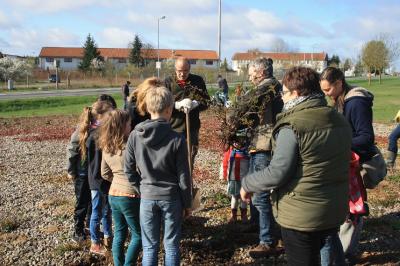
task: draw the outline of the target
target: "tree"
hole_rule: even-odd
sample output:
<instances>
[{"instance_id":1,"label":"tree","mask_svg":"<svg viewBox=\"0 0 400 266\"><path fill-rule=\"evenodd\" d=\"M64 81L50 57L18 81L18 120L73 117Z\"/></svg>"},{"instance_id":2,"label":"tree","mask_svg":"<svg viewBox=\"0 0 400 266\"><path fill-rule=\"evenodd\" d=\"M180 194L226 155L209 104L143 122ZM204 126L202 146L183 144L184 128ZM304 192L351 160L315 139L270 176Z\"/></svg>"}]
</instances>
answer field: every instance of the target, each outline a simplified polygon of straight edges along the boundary
<instances>
[{"instance_id":1,"label":"tree","mask_svg":"<svg viewBox=\"0 0 400 266\"><path fill-rule=\"evenodd\" d=\"M143 58L141 54L141 50L143 46L143 45L138 35L136 33L133 43L130 44L131 48L131 49L129 57L129 62L134 65L135 65L138 67L142 67L144 62Z\"/></svg>"},{"instance_id":2,"label":"tree","mask_svg":"<svg viewBox=\"0 0 400 266\"><path fill-rule=\"evenodd\" d=\"M272 43L270 48L271 50L271 52L281 53L286 52L290 52L290 50L289 46L283 39L279 38L276 38Z\"/></svg>"},{"instance_id":3,"label":"tree","mask_svg":"<svg viewBox=\"0 0 400 266\"><path fill-rule=\"evenodd\" d=\"M228 59L224 58L223 62L220 66L221 70L222 70L226 71L224 72L229 71L229 66L227 62L227 60Z\"/></svg>"},{"instance_id":4,"label":"tree","mask_svg":"<svg viewBox=\"0 0 400 266\"><path fill-rule=\"evenodd\" d=\"M2 52L0 52L0 59L4 57L4 56Z\"/></svg>"},{"instance_id":5,"label":"tree","mask_svg":"<svg viewBox=\"0 0 400 266\"><path fill-rule=\"evenodd\" d=\"M92 65L93 59L97 59L103 61L104 61L104 58L100 56L100 53L97 48L97 45L94 40L92 36L89 34L86 39L86 41L83 47L84 51L82 60L78 67L81 70L85 72L92 69Z\"/></svg>"},{"instance_id":6,"label":"tree","mask_svg":"<svg viewBox=\"0 0 400 266\"><path fill-rule=\"evenodd\" d=\"M328 66L337 67L338 67L340 63L340 59L338 55L334 55L334 53L330 59L328 59Z\"/></svg>"},{"instance_id":7,"label":"tree","mask_svg":"<svg viewBox=\"0 0 400 266\"><path fill-rule=\"evenodd\" d=\"M379 82L381 85L381 75L385 68L389 67L390 58L389 51L385 44L382 40L372 40L363 45L361 56L363 64L367 67L369 75L369 86L371 82L371 72L379 72Z\"/></svg>"},{"instance_id":8,"label":"tree","mask_svg":"<svg viewBox=\"0 0 400 266\"><path fill-rule=\"evenodd\" d=\"M346 71L350 69L351 69L352 63L351 59L350 58L346 58L344 63L343 66L343 70Z\"/></svg>"},{"instance_id":9,"label":"tree","mask_svg":"<svg viewBox=\"0 0 400 266\"><path fill-rule=\"evenodd\" d=\"M16 80L24 77L31 72L31 68L29 64L27 62L20 60L13 59L6 57L0 59L0 74L2 78L6 81L9 79L14 80Z\"/></svg>"},{"instance_id":10,"label":"tree","mask_svg":"<svg viewBox=\"0 0 400 266\"><path fill-rule=\"evenodd\" d=\"M157 53L153 46L149 43L144 43L141 50L141 54L144 62L144 66L147 66L150 59L153 59L157 57Z\"/></svg>"}]
</instances>

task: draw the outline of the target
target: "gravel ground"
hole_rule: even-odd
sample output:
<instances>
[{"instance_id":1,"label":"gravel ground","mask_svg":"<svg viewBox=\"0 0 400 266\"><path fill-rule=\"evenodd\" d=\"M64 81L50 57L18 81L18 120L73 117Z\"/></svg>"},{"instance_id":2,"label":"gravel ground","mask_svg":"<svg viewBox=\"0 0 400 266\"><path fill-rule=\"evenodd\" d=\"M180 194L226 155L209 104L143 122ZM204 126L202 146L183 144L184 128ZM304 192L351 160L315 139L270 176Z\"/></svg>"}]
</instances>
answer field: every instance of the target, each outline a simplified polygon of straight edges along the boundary
<instances>
[{"instance_id":1,"label":"gravel ground","mask_svg":"<svg viewBox=\"0 0 400 266\"><path fill-rule=\"evenodd\" d=\"M78 246L70 240L73 227L73 211L74 197L72 181L67 179L65 171L65 149L75 121L76 117L55 117L31 119L0 120L0 185L2 189L0 193L0 265L107 265L111 263L111 257L99 258L88 254L89 242ZM183 265L278 265L286 263L283 255L256 261L248 257L248 250L257 243L257 233L251 230L248 225L239 223L234 225L227 224L229 209L229 198L225 195L226 184L218 179L218 169L221 154L216 137L210 137L210 132L216 133L215 118L204 121L201 134L202 146L196 159L195 178L202 192L203 209L194 213L193 217L184 224L181 248ZM400 208L399 198L400 182L388 180L384 182L370 194L373 200L371 204L371 216L366 223L367 232L363 234L361 245L363 251L360 265L393 265L400 260L399 212ZM384 148L384 140L393 126L375 124L375 132Z\"/></svg>"}]
</instances>

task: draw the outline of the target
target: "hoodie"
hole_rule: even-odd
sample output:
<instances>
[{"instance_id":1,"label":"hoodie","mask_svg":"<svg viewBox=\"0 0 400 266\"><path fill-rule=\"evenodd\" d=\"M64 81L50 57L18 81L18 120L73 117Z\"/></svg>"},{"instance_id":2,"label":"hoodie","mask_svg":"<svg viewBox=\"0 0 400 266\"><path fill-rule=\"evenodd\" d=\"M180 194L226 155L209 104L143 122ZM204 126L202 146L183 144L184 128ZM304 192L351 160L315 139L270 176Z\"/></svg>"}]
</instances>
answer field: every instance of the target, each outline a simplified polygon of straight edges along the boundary
<instances>
[{"instance_id":1,"label":"hoodie","mask_svg":"<svg viewBox=\"0 0 400 266\"><path fill-rule=\"evenodd\" d=\"M352 150L360 156L360 163L370 160L376 153L374 146L374 134L372 122L373 118L372 106L374 97L372 93L361 87L353 87L345 96L344 101L343 114L351 125L352 129Z\"/></svg>"},{"instance_id":2,"label":"hoodie","mask_svg":"<svg viewBox=\"0 0 400 266\"><path fill-rule=\"evenodd\" d=\"M176 200L180 198L184 208L190 208L192 200L191 189L191 181L188 160L188 154L185 140L183 136L173 131L169 122L164 119L160 118L161 119L147 120L137 125L130 135L126 146L124 171L129 180L135 180L141 177L140 186L141 198L151 200Z\"/></svg>"}]
</instances>

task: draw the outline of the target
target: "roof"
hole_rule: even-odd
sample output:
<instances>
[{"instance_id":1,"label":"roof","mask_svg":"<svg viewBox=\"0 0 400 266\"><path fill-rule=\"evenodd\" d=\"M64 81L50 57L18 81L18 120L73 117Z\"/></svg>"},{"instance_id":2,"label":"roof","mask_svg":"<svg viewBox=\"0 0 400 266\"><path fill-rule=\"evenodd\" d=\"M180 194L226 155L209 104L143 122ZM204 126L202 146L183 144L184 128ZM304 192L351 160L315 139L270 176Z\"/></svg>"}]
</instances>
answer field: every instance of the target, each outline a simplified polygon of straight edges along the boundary
<instances>
[{"instance_id":1,"label":"roof","mask_svg":"<svg viewBox=\"0 0 400 266\"><path fill-rule=\"evenodd\" d=\"M286 60L291 61L296 60L294 61L309 60L314 60L323 61L327 60L327 55L325 52L315 53L299 53L301 52L293 53L285 53L253 52L246 52L244 53L235 53L232 58L232 60L254 60L258 58L263 57L270 58L274 60Z\"/></svg>"},{"instance_id":2,"label":"roof","mask_svg":"<svg viewBox=\"0 0 400 266\"><path fill-rule=\"evenodd\" d=\"M217 60L218 60L217 52L210 50L183 50L163 49L159 50L160 55L160 59L166 59L173 58L179 56L183 56L189 59ZM83 58L83 47L42 47L39 57L64 57ZM128 58L131 50L130 48L98 48L101 55L105 58ZM157 59L157 49L150 50L142 49L142 56L147 59Z\"/></svg>"}]
</instances>

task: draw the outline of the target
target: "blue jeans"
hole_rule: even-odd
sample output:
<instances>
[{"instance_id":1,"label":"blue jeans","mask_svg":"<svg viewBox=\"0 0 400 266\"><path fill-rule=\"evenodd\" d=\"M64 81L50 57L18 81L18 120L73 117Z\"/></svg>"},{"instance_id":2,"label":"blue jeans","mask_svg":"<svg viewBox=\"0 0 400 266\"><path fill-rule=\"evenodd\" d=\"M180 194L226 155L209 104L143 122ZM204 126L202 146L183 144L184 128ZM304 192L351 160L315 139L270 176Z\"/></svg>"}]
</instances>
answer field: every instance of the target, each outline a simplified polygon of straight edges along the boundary
<instances>
[{"instance_id":1,"label":"blue jeans","mask_svg":"<svg viewBox=\"0 0 400 266\"><path fill-rule=\"evenodd\" d=\"M97 190L91 190L92 204L92 212L90 222L90 231L91 241L96 244L100 243L100 219L102 224L104 235L106 237L112 237L111 220L111 210L108 201L107 195Z\"/></svg>"},{"instance_id":2,"label":"blue jeans","mask_svg":"<svg viewBox=\"0 0 400 266\"><path fill-rule=\"evenodd\" d=\"M321 262L321 266L340 265L345 265L345 259L342 245L338 235L338 233L334 234L332 234L325 237L324 244L320 251Z\"/></svg>"},{"instance_id":3,"label":"blue jeans","mask_svg":"<svg viewBox=\"0 0 400 266\"><path fill-rule=\"evenodd\" d=\"M398 150L397 140L400 138L400 123L390 134L388 140L389 138L388 149L388 150L396 154L397 154Z\"/></svg>"},{"instance_id":4,"label":"blue jeans","mask_svg":"<svg viewBox=\"0 0 400 266\"><path fill-rule=\"evenodd\" d=\"M136 265L138 256L141 248L141 237L139 217L140 198L136 198L121 196L113 196L109 195L109 202L112 210L112 214L114 225L114 239L112 245L112 249L114 265L118 266L127 265ZM124 254L124 247L125 241L128 235L128 227L131 233L131 239L125 256Z\"/></svg>"},{"instance_id":5,"label":"blue jeans","mask_svg":"<svg viewBox=\"0 0 400 266\"><path fill-rule=\"evenodd\" d=\"M165 257L164 261L166 266L180 266L180 255L179 244L181 236L182 212L182 204L180 199L174 201L158 200L151 200L141 199L140 208L140 221L142 236L143 255L142 264L144 266L158 266L158 254L160 243L160 230L162 225L164 228L164 238L163 240L165 252Z\"/></svg>"},{"instance_id":6,"label":"blue jeans","mask_svg":"<svg viewBox=\"0 0 400 266\"><path fill-rule=\"evenodd\" d=\"M270 199L270 192L255 193L252 198L252 203L256 209L257 213L253 213L255 212L254 208L251 215L253 220L254 220L258 213L259 228L260 230L259 234L260 244L264 244L271 245L274 243L273 232L275 221L273 217L271 204ZM259 152L255 153L250 153L249 174L254 173L252 172L260 171L268 166L270 162L271 158L271 152Z\"/></svg>"}]
</instances>

